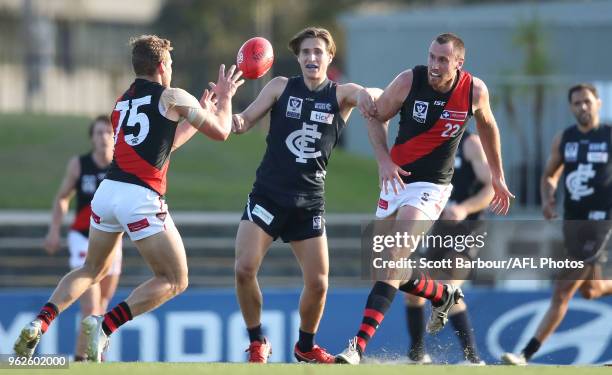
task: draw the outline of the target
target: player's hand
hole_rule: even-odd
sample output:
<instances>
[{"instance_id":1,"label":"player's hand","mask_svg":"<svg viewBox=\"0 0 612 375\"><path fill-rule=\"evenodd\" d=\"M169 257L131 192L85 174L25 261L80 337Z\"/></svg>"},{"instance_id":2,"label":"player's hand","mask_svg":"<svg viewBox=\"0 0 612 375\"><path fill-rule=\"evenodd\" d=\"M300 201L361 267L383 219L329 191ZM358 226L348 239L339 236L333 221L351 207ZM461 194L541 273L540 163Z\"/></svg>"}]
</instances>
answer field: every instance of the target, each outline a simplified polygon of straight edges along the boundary
<instances>
[{"instance_id":1,"label":"player's hand","mask_svg":"<svg viewBox=\"0 0 612 375\"><path fill-rule=\"evenodd\" d=\"M53 231L48 233L44 240L43 245L44 250L50 255L52 255L56 253L60 246L60 234L57 232Z\"/></svg>"},{"instance_id":2,"label":"player's hand","mask_svg":"<svg viewBox=\"0 0 612 375\"><path fill-rule=\"evenodd\" d=\"M380 162L379 165L379 184L382 191L386 194L388 193L388 186L390 185L397 196L399 189L403 190L405 187L404 183L402 180L400 175L405 176L409 176L411 173L403 170L402 168L389 159L388 161Z\"/></svg>"},{"instance_id":3,"label":"player's hand","mask_svg":"<svg viewBox=\"0 0 612 375\"><path fill-rule=\"evenodd\" d=\"M554 197L552 197L542 203L542 210L544 218L548 220L554 219L558 217L558 215L556 211L556 202Z\"/></svg>"},{"instance_id":4,"label":"player's hand","mask_svg":"<svg viewBox=\"0 0 612 375\"><path fill-rule=\"evenodd\" d=\"M493 176L492 179L492 186L494 190L494 196L490 204L490 210L497 215L506 215L509 209L510 205L510 199L514 199L515 197L508 189L506 185L505 181L503 177L497 177Z\"/></svg>"},{"instance_id":5,"label":"player's hand","mask_svg":"<svg viewBox=\"0 0 612 375\"><path fill-rule=\"evenodd\" d=\"M245 133L248 129L245 123L244 117L242 115L238 114L234 114L232 117L232 132L236 134L241 134Z\"/></svg>"},{"instance_id":6,"label":"player's hand","mask_svg":"<svg viewBox=\"0 0 612 375\"><path fill-rule=\"evenodd\" d=\"M358 96L358 101L357 106L363 117L367 119L375 118L378 114L375 101L371 94L365 89L362 89Z\"/></svg>"},{"instance_id":7,"label":"player's hand","mask_svg":"<svg viewBox=\"0 0 612 375\"><path fill-rule=\"evenodd\" d=\"M214 113L217 109L216 106L217 100L214 91L206 89L205 89L201 98L199 102L200 104L203 109Z\"/></svg>"},{"instance_id":8,"label":"player's hand","mask_svg":"<svg viewBox=\"0 0 612 375\"><path fill-rule=\"evenodd\" d=\"M463 221L467 217L468 213L466 209L462 206L457 204L447 204L441 216L443 220L459 221Z\"/></svg>"},{"instance_id":9,"label":"player's hand","mask_svg":"<svg viewBox=\"0 0 612 375\"><path fill-rule=\"evenodd\" d=\"M217 97L224 97L228 96L231 98L235 93L238 87L244 84L244 80L239 80L242 74L240 70L236 71L236 66L232 65L228 70L226 74L225 69L225 65L221 63L219 70L219 74L218 79L216 84L211 82L209 84L212 90L213 90Z\"/></svg>"}]
</instances>

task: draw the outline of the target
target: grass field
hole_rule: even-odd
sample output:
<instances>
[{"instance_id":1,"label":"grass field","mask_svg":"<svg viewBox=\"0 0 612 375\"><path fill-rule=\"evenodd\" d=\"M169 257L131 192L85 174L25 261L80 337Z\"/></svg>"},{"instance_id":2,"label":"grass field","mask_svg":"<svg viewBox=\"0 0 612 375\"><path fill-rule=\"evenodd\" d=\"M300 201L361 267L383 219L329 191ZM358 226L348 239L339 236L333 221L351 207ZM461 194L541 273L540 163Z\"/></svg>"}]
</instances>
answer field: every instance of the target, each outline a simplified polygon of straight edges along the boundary
<instances>
[{"instance_id":1,"label":"grass field","mask_svg":"<svg viewBox=\"0 0 612 375\"><path fill-rule=\"evenodd\" d=\"M489 366L479 367L457 366L448 365L444 366L431 365L425 366L403 365L363 365L357 366L335 365L287 364L252 365L244 364L202 363L121 363L87 364L78 363L72 364L68 370L20 370L18 374L52 374L56 375L71 374L84 374L93 375L102 374L157 375L181 374L216 375L253 375L257 374L274 375L290 374L295 375L311 375L315 374L330 375L364 375L369 374L392 375L486 375L490 374L499 375L571 375L610 374L610 367L540 366L514 367L506 366Z\"/></svg>"},{"instance_id":2,"label":"grass field","mask_svg":"<svg viewBox=\"0 0 612 375\"><path fill-rule=\"evenodd\" d=\"M1 114L0 119L0 159L2 163L2 188L0 192L0 209L49 209L64 172L67 161L73 155L86 152L89 146L87 134L88 119L80 117ZM252 186L256 170L265 149L265 133L257 130L244 135L231 137L226 143L212 141L199 134L173 155L168 180L169 186L167 197L172 210L241 211ZM374 160L353 155L336 149L330 162L327 181L327 212L373 212L377 199L377 170Z\"/></svg>"}]
</instances>

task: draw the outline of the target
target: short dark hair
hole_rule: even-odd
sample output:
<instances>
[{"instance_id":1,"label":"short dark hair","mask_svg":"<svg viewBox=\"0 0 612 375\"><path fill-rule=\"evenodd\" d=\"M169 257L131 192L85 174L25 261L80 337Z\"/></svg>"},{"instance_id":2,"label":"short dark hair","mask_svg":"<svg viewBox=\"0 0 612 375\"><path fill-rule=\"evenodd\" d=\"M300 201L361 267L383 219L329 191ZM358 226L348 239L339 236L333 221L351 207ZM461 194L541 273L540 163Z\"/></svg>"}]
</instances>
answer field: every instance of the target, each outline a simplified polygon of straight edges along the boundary
<instances>
[{"instance_id":1,"label":"short dark hair","mask_svg":"<svg viewBox=\"0 0 612 375\"><path fill-rule=\"evenodd\" d=\"M335 43L331 34L327 29L316 27L309 27L302 30L295 35L290 41L288 46L290 51L291 51L297 56L299 55L301 43L306 39L313 38L319 38L325 41L327 46L327 51L330 55L335 56L336 52L336 47Z\"/></svg>"},{"instance_id":2,"label":"short dark hair","mask_svg":"<svg viewBox=\"0 0 612 375\"><path fill-rule=\"evenodd\" d=\"M90 123L89 130L89 137L91 138L93 135L93 133L96 123L101 122L108 124L108 126L112 128L112 124L109 116L107 115L99 115Z\"/></svg>"},{"instance_id":3,"label":"short dark hair","mask_svg":"<svg viewBox=\"0 0 612 375\"><path fill-rule=\"evenodd\" d=\"M142 35L130 40L130 45L132 48L132 63L134 71L136 75L154 75L159 63L164 62L165 56L165 51L172 51L173 48L170 41L166 39L163 39L155 35Z\"/></svg>"},{"instance_id":4,"label":"short dark hair","mask_svg":"<svg viewBox=\"0 0 612 375\"><path fill-rule=\"evenodd\" d=\"M463 58L465 57L465 46L463 41L460 37L455 34L451 33L444 33L437 36L434 40L439 44L452 43L454 55L458 57Z\"/></svg>"},{"instance_id":5,"label":"short dark hair","mask_svg":"<svg viewBox=\"0 0 612 375\"><path fill-rule=\"evenodd\" d=\"M576 92L584 90L590 91L596 98L600 98L599 97L597 90L592 84L586 83L580 83L571 87L568 91L568 100L571 104L571 99L574 92Z\"/></svg>"}]
</instances>

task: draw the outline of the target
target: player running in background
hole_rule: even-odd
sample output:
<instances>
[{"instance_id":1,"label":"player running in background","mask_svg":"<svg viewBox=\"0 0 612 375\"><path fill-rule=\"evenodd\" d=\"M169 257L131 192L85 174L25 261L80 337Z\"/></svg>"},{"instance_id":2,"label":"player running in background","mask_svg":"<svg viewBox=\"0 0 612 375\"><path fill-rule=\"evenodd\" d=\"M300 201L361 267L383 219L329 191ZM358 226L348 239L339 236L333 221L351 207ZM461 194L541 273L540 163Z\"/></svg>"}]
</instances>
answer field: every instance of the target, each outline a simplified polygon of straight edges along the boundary
<instances>
[{"instance_id":1,"label":"player running in background","mask_svg":"<svg viewBox=\"0 0 612 375\"><path fill-rule=\"evenodd\" d=\"M578 289L584 298L593 299L612 294L612 280L603 280L601 264L606 262L606 247L612 231L610 223L612 212L612 164L609 159L612 148L612 126L600 123L599 113L602 103L594 86L587 84L578 84L569 89L568 97L570 108L576 119L578 125L572 125L556 135L553 140L551 152L541 180L541 194L543 215L548 220L557 218L555 196L560 176L565 184L563 228L564 241L568 256L572 259L584 261L586 267L568 271L555 281L550 305L542 319L535 334L519 354L505 353L501 358L504 363L515 365L526 365L544 342L556 329L563 319L567 311L569 302Z\"/></svg>"},{"instance_id":2,"label":"player running in background","mask_svg":"<svg viewBox=\"0 0 612 375\"><path fill-rule=\"evenodd\" d=\"M474 115L481 140L489 165L494 193L491 208L497 214L506 214L513 196L506 187L502 165L499 132L490 106L488 90L484 82L463 70L465 50L463 41L454 34L441 34L429 45L428 66L418 66L400 73L389 85L377 100L365 93L359 97L359 108L369 117L368 126L369 135L378 162L381 192L376 215L378 219L392 219L394 233L417 235L426 232L439 217L452 191L451 181L456 150L469 117ZM359 364L368 342L374 335L398 290L429 299L432 304L432 315L427 325L427 332L438 332L448 320L448 312L463 296L461 290L451 284L442 285L423 273L408 275L405 271L387 270L386 278L375 283L368 297L361 325L355 337L349 341L349 346L336 357L339 363ZM383 123L394 116L400 111L400 126L394 147L389 151L387 144L387 126ZM417 249L399 249L408 253Z\"/></svg>"},{"instance_id":3,"label":"player running in background","mask_svg":"<svg viewBox=\"0 0 612 375\"><path fill-rule=\"evenodd\" d=\"M173 222L164 199L170 153L189 139L197 129L212 139L225 140L231 131L231 99L237 89L243 82L233 65L226 74L224 65L220 67L218 80L211 93L206 90L200 101L182 89L170 87L172 73L171 42L155 36L145 35L132 40L132 64L137 78L117 101L112 117L115 139L113 162L106 177L97 190L91 203L92 211L88 254L83 266L67 274L61 281L35 320L24 327L13 348L18 356L31 357L42 335L57 315L68 307L88 289L106 276L114 258L113 252L125 230L151 269L154 276L136 288L128 297L103 316L89 316L83 320L82 326L88 337L88 360L99 362L112 332L134 317L157 307L185 290L188 283L186 255L180 235Z\"/></svg>"},{"instance_id":4,"label":"player running in background","mask_svg":"<svg viewBox=\"0 0 612 375\"><path fill-rule=\"evenodd\" d=\"M91 124L89 128L89 137L92 144L92 149L89 153L71 158L67 165L66 172L54 202L51 222L44 243L45 250L50 254L54 254L60 247L60 232L62 221L68 210L71 198L76 194L76 214L67 237L67 242L70 255L70 269L82 268L87 254L91 211L90 203L98 186L104 178L112 161L113 151L113 128L109 116L98 116ZM114 261L107 274L100 282L91 286L79 299L81 316L97 315L105 312L111 299L115 292L121 271L122 248L120 240L113 251L114 255ZM75 352L75 361L81 361L86 359L86 344L84 332L80 330L77 340Z\"/></svg>"},{"instance_id":5,"label":"player running in background","mask_svg":"<svg viewBox=\"0 0 612 375\"><path fill-rule=\"evenodd\" d=\"M290 244L302 270L304 284L299 307L300 319L299 339L294 348L294 355L298 361L325 363L334 363L334 356L315 344L314 340L324 308L328 286L329 260L324 215L324 186L327 163L353 108L357 105L358 94L363 88L353 83L339 84L328 79L327 70L337 50L332 37L326 29L310 27L297 33L289 43L290 50L295 54L303 75L290 78L277 76L265 86L252 104L241 113L233 116L234 132L239 134L248 131L269 112L271 117L266 152L257 171L253 190L249 195L236 238L236 292L250 340L248 362L266 363L271 352L271 345L265 337L261 325L262 295L257 279L258 270L272 242L279 237ZM370 89L374 96L382 90Z\"/></svg>"},{"instance_id":6,"label":"player running in background","mask_svg":"<svg viewBox=\"0 0 612 375\"><path fill-rule=\"evenodd\" d=\"M449 201L442 212L440 220L435 223L432 229L432 234L463 236L471 235L479 231L483 212L493 197L493 191L491 181L491 175L480 139L477 134L471 134L466 130L458 146L454 164L454 172L451 182L453 188ZM410 361L419 364L427 364L432 362L430 356L425 352L424 343L425 323L424 309L425 299L408 293L405 294L407 323L411 344L408 355ZM464 301L460 300L449 312L449 319L462 346L465 360L471 364L484 364L478 355L474 333L467 311L467 307ZM428 248L424 255L429 260L453 259L458 257L462 257L468 260L474 259L478 251L477 247L461 250L442 246ZM450 284L461 286L468 275L454 268Z\"/></svg>"}]
</instances>

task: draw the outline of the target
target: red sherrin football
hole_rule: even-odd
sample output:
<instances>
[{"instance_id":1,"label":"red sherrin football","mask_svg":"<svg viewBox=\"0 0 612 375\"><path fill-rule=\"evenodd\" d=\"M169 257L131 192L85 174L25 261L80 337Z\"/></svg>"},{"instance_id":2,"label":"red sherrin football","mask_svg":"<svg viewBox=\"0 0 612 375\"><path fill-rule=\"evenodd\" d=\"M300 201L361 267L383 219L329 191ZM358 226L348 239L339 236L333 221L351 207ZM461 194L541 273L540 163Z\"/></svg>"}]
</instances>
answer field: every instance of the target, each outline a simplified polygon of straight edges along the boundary
<instances>
[{"instance_id":1,"label":"red sherrin football","mask_svg":"<svg viewBox=\"0 0 612 375\"><path fill-rule=\"evenodd\" d=\"M237 66L242 71L245 78L251 79L255 79L259 78L268 72L272 65L274 60L273 47L267 39L260 37L255 37L246 41L241 47L238 52L237 59Z\"/></svg>"}]
</instances>

